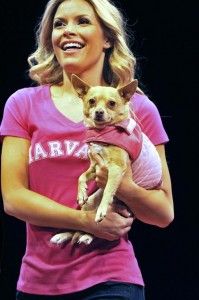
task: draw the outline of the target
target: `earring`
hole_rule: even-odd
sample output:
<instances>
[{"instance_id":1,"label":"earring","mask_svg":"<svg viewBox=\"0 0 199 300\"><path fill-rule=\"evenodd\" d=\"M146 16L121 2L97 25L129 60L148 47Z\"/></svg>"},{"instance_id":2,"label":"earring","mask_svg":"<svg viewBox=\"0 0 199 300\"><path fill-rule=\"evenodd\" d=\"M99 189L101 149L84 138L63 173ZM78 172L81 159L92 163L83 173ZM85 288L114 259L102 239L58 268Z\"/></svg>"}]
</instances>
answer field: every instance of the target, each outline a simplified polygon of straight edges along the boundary
<instances>
[{"instance_id":1,"label":"earring","mask_svg":"<svg viewBox=\"0 0 199 300\"><path fill-rule=\"evenodd\" d=\"M107 41L106 39L105 44L105 49L107 49L111 47L111 45L108 39Z\"/></svg>"}]
</instances>

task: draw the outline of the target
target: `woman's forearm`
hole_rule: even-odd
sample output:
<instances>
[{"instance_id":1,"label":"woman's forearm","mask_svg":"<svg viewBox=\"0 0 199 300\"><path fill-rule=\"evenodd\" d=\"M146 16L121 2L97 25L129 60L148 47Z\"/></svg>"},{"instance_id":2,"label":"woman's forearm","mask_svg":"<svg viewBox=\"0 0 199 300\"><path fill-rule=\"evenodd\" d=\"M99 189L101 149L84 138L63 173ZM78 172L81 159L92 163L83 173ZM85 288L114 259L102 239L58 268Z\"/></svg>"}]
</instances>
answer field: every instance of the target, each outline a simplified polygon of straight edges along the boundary
<instances>
[{"instance_id":1,"label":"woman's forearm","mask_svg":"<svg viewBox=\"0 0 199 300\"><path fill-rule=\"evenodd\" d=\"M84 216L84 212L73 209L60 204L47 197L32 191L28 187L29 176L28 171L28 156L30 145L30 141L22 138L14 137L5 137L3 143L2 151L1 176L2 193L5 212L10 215L35 225L59 228L65 228L77 230L84 228L86 219Z\"/></svg>"},{"instance_id":2,"label":"woman's forearm","mask_svg":"<svg viewBox=\"0 0 199 300\"><path fill-rule=\"evenodd\" d=\"M117 194L118 198L122 200L130 209L135 215L137 219L149 224L155 225L161 227L165 227L174 219L173 212L173 206L168 199L168 196L165 191L161 189L157 190L145 190L144 188L140 187L134 183L126 183L126 185L120 188Z\"/></svg>"},{"instance_id":3,"label":"woman's forearm","mask_svg":"<svg viewBox=\"0 0 199 300\"><path fill-rule=\"evenodd\" d=\"M4 200L4 208L6 213L22 220L30 223L34 225L51 227L60 228L65 228L77 230L84 228L84 212L67 207L56 202L46 197L32 191L31 191L24 187L21 187L12 192L10 192L3 196Z\"/></svg>"},{"instance_id":4,"label":"woman's forearm","mask_svg":"<svg viewBox=\"0 0 199 300\"><path fill-rule=\"evenodd\" d=\"M60 228L61 229L87 232L97 237L111 241L116 240L127 234L131 227L133 220L131 217L124 217L114 211L114 209L109 211L105 219L100 224L100 225L95 222L95 211L90 211L76 210L60 204L44 196L40 195L25 188L20 188L11 193L4 196L4 207L6 213L34 225L46 227Z\"/></svg>"}]
</instances>

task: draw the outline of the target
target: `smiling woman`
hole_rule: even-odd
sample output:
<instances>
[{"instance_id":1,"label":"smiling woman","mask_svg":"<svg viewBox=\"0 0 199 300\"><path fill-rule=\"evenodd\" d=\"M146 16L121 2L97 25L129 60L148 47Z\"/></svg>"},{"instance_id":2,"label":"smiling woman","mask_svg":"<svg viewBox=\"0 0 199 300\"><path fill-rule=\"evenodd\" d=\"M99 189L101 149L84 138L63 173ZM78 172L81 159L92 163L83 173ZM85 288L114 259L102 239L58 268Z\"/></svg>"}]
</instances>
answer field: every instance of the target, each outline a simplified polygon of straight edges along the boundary
<instances>
[{"instance_id":1,"label":"smiling woman","mask_svg":"<svg viewBox=\"0 0 199 300\"><path fill-rule=\"evenodd\" d=\"M73 73L77 75L90 86L105 86L122 87L134 79L135 58L128 46L123 18L119 10L108 0L50 0L47 5L37 32L37 50L28 57L30 68L29 75L39 86L20 89L10 96L6 104L0 130L3 139L2 156L2 194L6 213L26 222L27 228L27 244L17 284L17 299L76 299L80 300L103 299L144 300L144 281L131 243L127 235L134 220L133 214L143 222L161 227L167 226L173 220L173 207L170 177L165 156L164 145L168 140L158 111L154 104L139 89L130 100L130 104L144 132L156 147L161 158L163 174L163 183L159 189L146 190L134 183L130 166L124 175L117 194L124 203L121 207L109 206L106 216L100 224L95 223L95 210L82 211L77 204L77 185L79 176L88 168L89 162L85 141L86 129L83 120L83 109L82 104L72 84L71 79ZM73 246L70 242L59 248L49 242L60 229L71 231L82 231L97 237L90 246L82 245ZM108 169L101 163L96 173L96 179L89 183L88 195L97 190L97 183L105 186Z\"/></svg>"},{"instance_id":2,"label":"smiling woman","mask_svg":"<svg viewBox=\"0 0 199 300\"><path fill-rule=\"evenodd\" d=\"M78 20L75 20L76 27L88 27L88 29L94 27L91 32L98 29L105 40L105 49L108 48L105 52L105 63L103 66L103 77L108 84L113 85L123 85L129 82L134 75L135 59L134 55L128 47L126 39L125 23L121 14L115 6L110 1L104 0L94 0L90 1L79 1L84 2L82 6L78 1L74 1L79 9L81 6L81 10L78 9L76 18L83 18L79 22L84 24L78 24ZM63 19L58 20L58 25L55 21L55 15L59 6L63 5L66 9L65 3L72 5L73 1L49 1L45 11L37 33L37 42L38 48L28 59L31 67L30 72L30 77L40 83L59 83L63 81L63 74L62 69L58 63L53 49L52 40L52 32L54 27L61 26L62 30L67 24L67 13L65 17L61 11L59 16ZM75 40L79 41L79 39L75 34ZM84 9L85 17L82 13ZM95 51L95 45L93 45ZM35 60L37 63L35 66ZM88 12L90 12L90 17ZM101 30L99 27L100 24Z\"/></svg>"}]
</instances>

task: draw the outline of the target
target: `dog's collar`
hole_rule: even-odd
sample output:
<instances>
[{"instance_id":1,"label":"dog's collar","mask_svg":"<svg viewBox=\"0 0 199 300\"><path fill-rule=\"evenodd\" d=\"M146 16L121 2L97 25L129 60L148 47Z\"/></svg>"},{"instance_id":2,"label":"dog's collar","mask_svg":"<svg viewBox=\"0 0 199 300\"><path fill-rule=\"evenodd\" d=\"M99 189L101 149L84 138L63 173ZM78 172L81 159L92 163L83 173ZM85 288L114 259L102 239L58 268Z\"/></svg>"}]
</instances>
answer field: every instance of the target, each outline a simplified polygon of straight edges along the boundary
<instances>
[{"instance_id":1,"label":"dog's collar","mask_svg":"<svg viewBox=\"0 0 199 300\"><path fill-rule=\"evenodd\" d=\"M132 134L132 133L134 130L136 126L136 123L134 119L130 118L128 119L127 119L123 121L116 124L114 125L117 127L122 127L129 135Z\"/></svg>"},{"instance_id":2,"label":"dog's collar","mask_svg":"<svg viewBox=\"0 0 199 300\"><path fill-rule=\"evenodd\" d=\"M105 126L108 127L116 127L124 129L129 135L131 135L137 124L136 123L134 119L130 118L127 119L122 121L118 123L110 125ZM93 129L99 131L99 132L105 128L100 129L93 127L95 126L88 126L90 125L86 126L89 129Z\"/></svg>"}]
</instances>

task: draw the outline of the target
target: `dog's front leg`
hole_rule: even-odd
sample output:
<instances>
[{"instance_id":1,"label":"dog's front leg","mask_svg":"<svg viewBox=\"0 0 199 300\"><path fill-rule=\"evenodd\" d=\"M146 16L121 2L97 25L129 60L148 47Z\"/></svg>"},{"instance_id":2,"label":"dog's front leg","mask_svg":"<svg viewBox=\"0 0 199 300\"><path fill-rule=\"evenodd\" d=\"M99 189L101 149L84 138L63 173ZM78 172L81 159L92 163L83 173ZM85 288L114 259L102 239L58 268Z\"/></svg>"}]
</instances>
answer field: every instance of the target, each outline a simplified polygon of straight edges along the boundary
<instances>
[{"instance_id":1,"label":"dog's front leg","mask_svg":"<svg viewBox=\"0 0 199 300\"><path fill-rule=\"evenodd\" d=\"M86 202L88 198L87 191L87 182L90 180L95 178L95 169L96 163L92 161L91 162L89 169L80 176L78 182L78 191L77 200L79 205L81 206Z\"/></svg>"},{"instance_id":2,"label":"dog's front leg","mask_svg":"<svg viewBox=\"0 0 199 300\"><path fill-rule=\"evenodd\" d=\"M109 166L108 174L108 178L106 186L104 190L103 196L100 204L97 210L95 221L98 222L102 221L103 219L106 215L109 204L110 204L113 202L113 198L118 188L121 181L122 177L124 173L124 169L120 166L113 164Z\"/></svg>"}]
</instances>

